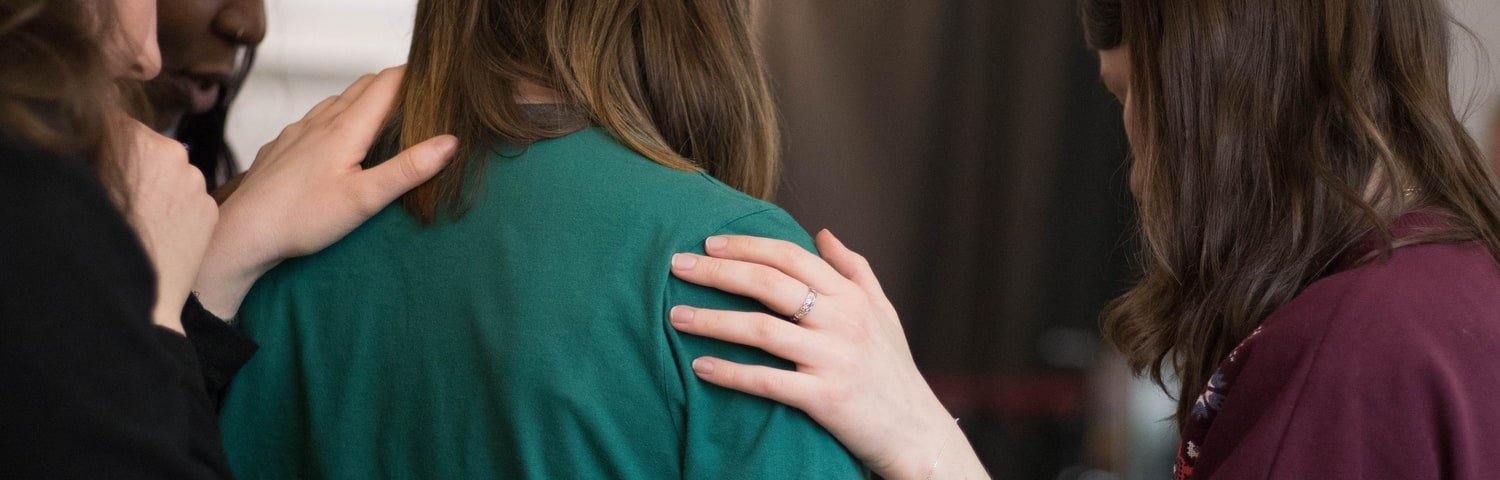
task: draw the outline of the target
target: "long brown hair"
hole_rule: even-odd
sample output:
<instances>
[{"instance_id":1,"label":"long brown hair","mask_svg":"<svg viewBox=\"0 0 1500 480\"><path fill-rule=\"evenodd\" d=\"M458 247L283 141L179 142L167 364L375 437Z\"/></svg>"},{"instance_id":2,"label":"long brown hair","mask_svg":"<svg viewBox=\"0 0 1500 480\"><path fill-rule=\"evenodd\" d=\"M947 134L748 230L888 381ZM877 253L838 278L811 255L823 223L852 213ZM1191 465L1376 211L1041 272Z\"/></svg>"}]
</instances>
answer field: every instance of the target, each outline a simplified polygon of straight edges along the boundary
<instances>
[{"instance_id":1,"label":"long brown hair","mask_svg":"<svg viewBox=\"0 0 1500 480\"><path fill-rule=\"evenodd\" d=\"M662 165L681 170L703 170L731 186L756 197L768 198L774 188L779 159L779 132L766 75L749 26L749 3L735 0L421 0L418 5L409 63L393 122L393 134L404 149L435 135L450 133L461 139L456 159L435 178L402 197L405 208L427 223L441 211L460 214L465 206L464 188L478 170L471 168L476 152L497 145L520 146L561 135L572 129L529 123L515 100L519 83L524 81L553 89L588 121L603 127L620 143Z\"/></svg>"},{"instance_id":2,"label":"long brown hair","mask_svg":"<svg viewBox=\"0 0 1500 480\"><path fill-rule=\"evenodd\" d=\"M1142 254L1140 282L1107 308L1102 329L1137 371L1147 372L1161 385L1167 372L1179 379L1177 421L1186 420L1195 397L1230 351L1274 311L1331 271L1342 255L1358 242L1373 238L1385 247L1361 261L1379 261L1393 248L1415 243L1479 241L1500 260L1500 192L1478 148L1453 112L1448 81L1449 17L1441 0L1226 0L1220 1L1082 0L1088 39L1095 49L1127 48L1130 58L1130 117ZM1393 218L1419 209L1449 216L1449 226L1396 242L1388 230Z\"/></svg>"},{"instance_id":3,"label":"long brown hair","mask_svg":"<svg viewBox=\"0 0 1500 480\"><path fill-rule=\"evenodd\" d=\"M6 66L0 70L0 130L8 139L52 154L84 158L93 166L118 203L124 200L122 175L119 166L129 147L117 139L120 122L125 120L118 107L121 87L112 79L105 42L117 33L113 3L87 0L0 0L0 63Z\"/></svg>"}]
</instances>

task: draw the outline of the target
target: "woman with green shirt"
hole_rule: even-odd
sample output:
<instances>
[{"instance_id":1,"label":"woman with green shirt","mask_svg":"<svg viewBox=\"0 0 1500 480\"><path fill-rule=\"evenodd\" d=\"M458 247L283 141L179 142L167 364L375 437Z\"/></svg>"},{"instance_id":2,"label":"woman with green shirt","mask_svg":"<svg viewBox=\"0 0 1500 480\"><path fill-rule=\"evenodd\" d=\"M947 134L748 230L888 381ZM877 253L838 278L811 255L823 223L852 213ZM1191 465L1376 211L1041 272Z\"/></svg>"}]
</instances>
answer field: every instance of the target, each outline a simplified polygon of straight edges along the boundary
<instances>
[{"instance_id":1,"label":"woman with green shirt","mask_svg":"<svg viewBox=\"0 0 1500 480\"><path fill-rule=\"evenodd\" d=\"M259 280L239 310L238 325L262 345L259 353L240 373L226 400L222 427L232 469L242 478L848 478L864 475L857 463L828 433L795 409L703 383L692 374L691 360L704 355L787 368L761 351L679 333L668 324L670 305L691 304L726 309L754 308L754 302L673 279L667 263L677 251L692 250L708 235L739 234L781 238L810 248L810 238L784 212L762 200L774 186L778 138L766 81L747 24L748 7L737 1L622 2L423 0L419 4L408 72L388 137L402 146L439 131L460 138L459 154L444 171L323 252L283 263Z\"/></svg>"}]
</instances>

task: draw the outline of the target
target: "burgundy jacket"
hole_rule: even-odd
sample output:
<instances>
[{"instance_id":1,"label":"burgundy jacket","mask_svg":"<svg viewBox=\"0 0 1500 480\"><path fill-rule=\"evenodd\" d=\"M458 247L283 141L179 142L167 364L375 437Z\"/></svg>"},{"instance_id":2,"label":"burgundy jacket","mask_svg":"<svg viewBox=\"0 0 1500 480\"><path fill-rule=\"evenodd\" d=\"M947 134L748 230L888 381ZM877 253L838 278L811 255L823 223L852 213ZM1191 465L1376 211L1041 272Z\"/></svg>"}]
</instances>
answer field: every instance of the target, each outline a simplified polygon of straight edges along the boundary
<instances>
[{"instance_id":1,"label":"burgundy jacket","mask_svg":"<svg viewBox=\"0 0 1500 480\"><path fill-rule=\"evenodd\" d=\"M1176 478L1194 480L1289 479L1339 480L1372 479L1500 479L1500 267L1481 244L1415 245L1394 250L1389 259L1343 270L1319 280L1270 317L1225 360L1197 400L1178 453ZM1397 239L1441 221L1436 216L1417 214L1401 218L1392 230ZM1359 257L1369 249L1356 249L1344 258Z\"/></svg>"}]
</instances>

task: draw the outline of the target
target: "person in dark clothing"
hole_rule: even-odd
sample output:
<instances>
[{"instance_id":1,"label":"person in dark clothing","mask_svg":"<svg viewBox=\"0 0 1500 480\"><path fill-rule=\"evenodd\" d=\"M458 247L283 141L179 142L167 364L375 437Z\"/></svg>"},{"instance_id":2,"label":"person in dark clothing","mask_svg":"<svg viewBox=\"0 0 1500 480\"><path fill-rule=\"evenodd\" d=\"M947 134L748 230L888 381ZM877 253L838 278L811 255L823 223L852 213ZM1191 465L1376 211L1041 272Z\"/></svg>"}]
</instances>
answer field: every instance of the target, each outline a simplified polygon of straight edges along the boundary
<instances>
[{"instance_id":1,"label":"person in dark clothing","mask_svg":"<svg viewBox=\"0 0 1500 480\"><path fill-rule=\"evenodd\" d=\"M330 98L265 147L233 200L217 209L182 146L124 115L132 83L152 78L161 68L155 37L155 0L0 0L0 113L0 433L0 478L229 478L216 422L218 405L232 377L257 348L212 312L233 312L253 278L285 258L317 251L340 237L401 194L437 173L453 150L453 137L442 136L408 149L380 167L362 171L359 165L393 103L401 68L365 77L342 94Z\"/></svg>"}]
</instances>

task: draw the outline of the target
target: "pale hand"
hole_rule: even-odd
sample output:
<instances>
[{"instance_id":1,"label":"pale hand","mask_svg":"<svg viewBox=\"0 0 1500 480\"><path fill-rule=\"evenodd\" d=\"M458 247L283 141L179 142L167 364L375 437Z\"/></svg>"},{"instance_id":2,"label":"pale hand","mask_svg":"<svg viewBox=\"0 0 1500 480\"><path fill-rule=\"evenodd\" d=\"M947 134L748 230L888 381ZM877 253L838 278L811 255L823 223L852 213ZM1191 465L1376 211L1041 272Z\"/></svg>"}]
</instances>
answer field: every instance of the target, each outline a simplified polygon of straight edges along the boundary
<instances>
[{"instance_id":1,"label":"pale hand","mask_svg":"<svg viewBox=\"0 0 1500 480\"><path fill-rule=\"evenodd\" d=\"M418 144L376 167L366 170L360 166L391 110L405 69L398 67L362 77L341 94L320 102L301 120L286 127L277 138L260 149L255 161L220 208L220 220L197 281L200 301L214 314L227 318L235 313L254 280L283 260L314 253L338 241L403 194L439 173L456 149L458 139L446 134Z\"/></svg>"},{"instance_id":2,"label":"pale hand","mask_svg":"<svg viewBox=\"0 0 1500 480\"><path fill-rule=\"evenodd\" d=\"M125 197L127 218L138 234L148 254L157 277L157 293L152 320L157 324L182 334L181 311L188 297L217 220L218 211L213 200L205 191L205 181L201 172L189 163L187 153L182 144L159 134L141 123L129 120L125 131L132 141L128 160L124 162Z\"/></svg>"},{"instance_id":3,"label":"pale hand","mask_svg":"<svg viewBox=\"0 0 1500 480\"><path fill-rule=\"evenodd\" d=\"M676 306L670 314L674 328L690 333L755 347L795 363L796 371L745 365L707 357L694 360L694 371L701 379L718 385L785 403L808 413L880 476L891 479L960 478L988 478L975 453L915 366L894 307L889 303L867 261L841 244L830 232L823 231L815 239L822 258L786 241L740 236L713 237L704 242L708 257L682 253L673 258L673 274L686 281L757 299L773 311L791 317L801 308L810 286L818 292L813 310L798 324L768 314L695 309L690 306Z\"/></svg>"}]
</instances>

